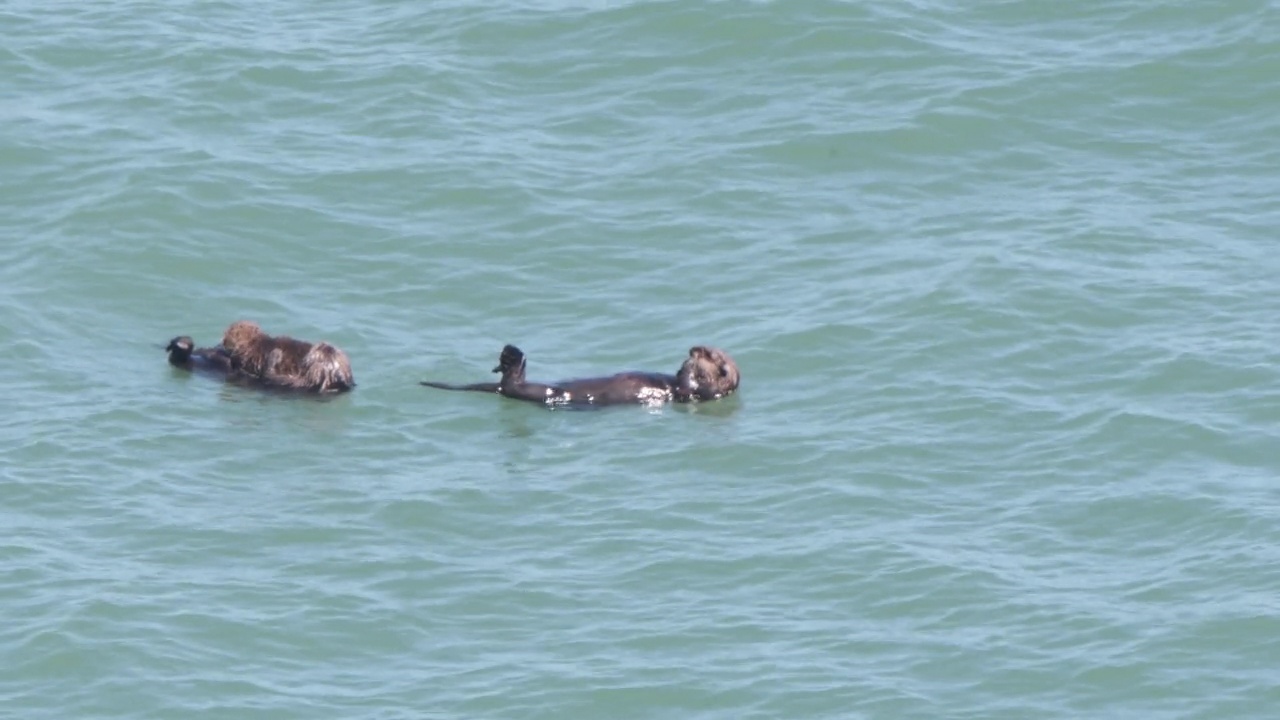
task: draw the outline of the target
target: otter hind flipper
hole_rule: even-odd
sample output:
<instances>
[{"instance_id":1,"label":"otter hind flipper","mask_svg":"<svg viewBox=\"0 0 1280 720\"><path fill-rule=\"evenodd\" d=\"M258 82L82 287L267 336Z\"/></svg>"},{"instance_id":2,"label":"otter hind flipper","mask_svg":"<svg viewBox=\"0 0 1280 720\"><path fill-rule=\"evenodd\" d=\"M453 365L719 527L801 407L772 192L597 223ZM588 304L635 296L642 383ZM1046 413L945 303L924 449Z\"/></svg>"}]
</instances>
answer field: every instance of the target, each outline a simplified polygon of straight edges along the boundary
<instances>
[{"instance_id":1,"label":"otter hind flipper","mask_svg":"<svg viewBox=\"0 0 1280 720\"><path fill-rule=\"evenodd\" d=\"M195 349L195 344L191 337L187 336L179 336L172 339L164 349L168 354L168 360L170 364L180 367L190 367L192 354Z\"/></svg>"},{"instance_id":2,"label":"otter hind flipper","mask_svg":"<svg viewBox=\"0 0 1280 720\"><path fill-rule=\"evenodd\" d=\"M179 336L172 339L164 348L168 353L168 361L172 366L191 371L201 371L226 377L232 373L231 359L221 346L209 347L197 347L190 336Z\"/></svg>"}]
</instances>

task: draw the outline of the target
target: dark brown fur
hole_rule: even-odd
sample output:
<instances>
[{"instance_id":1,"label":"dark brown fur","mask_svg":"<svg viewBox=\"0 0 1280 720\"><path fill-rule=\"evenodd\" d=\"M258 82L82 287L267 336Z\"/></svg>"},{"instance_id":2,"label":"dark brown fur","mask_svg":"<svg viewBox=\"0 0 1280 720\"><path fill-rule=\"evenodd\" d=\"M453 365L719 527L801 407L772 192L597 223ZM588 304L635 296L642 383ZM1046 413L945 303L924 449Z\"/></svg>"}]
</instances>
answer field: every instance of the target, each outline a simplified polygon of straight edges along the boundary
<instances>
[{"instance_id":1,"label":"dark brown fur","mask_svg":"<svg viewBox=\"0 0 1280 720\"><path fill-rule=\"evenodd\" d=\"M344 352L325 342L314 344L284 336L267 335L255 322L237 321L227 328L221 345L231 358L232 366L240 372L275 386L323 393L349 390L355 386L349 360Z\"/></svg>"}]
</instances>

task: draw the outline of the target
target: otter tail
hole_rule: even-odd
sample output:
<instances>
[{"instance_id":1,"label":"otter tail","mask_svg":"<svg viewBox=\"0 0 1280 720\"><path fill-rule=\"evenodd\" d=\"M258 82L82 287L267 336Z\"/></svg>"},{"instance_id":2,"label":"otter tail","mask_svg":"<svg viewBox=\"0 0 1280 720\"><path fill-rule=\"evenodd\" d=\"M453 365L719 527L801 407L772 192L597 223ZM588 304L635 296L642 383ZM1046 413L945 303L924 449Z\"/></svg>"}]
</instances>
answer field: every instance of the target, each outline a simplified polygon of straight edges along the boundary
<instances>
[{"instance_id":1,"label":"otter tail","mask_svg":"<svg viewBox=\"0 0 1280 720\"><path fill-rule=\"evenodd\" d=\"M457 391L498 392L498 383L492 383L458 384L453 384L431 381L420 381L420 385L433 388L446 390Z\"/></svg>"}]
</instances>

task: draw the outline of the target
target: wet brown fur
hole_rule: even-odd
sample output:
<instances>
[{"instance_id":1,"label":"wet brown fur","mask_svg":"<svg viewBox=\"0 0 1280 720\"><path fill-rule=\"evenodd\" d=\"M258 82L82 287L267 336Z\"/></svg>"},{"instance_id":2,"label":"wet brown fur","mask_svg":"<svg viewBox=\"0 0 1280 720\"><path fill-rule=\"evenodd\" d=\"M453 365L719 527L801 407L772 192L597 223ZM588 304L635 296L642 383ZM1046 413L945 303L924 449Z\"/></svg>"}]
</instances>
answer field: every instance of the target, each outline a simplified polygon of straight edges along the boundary
<instances>
[{"instance_id":1,"label":"wet brown fur","mask_svg":"<svg viewBox=\"0 0 1280 720\"><path fill-rule=\"evenodd\" d=\"M222 346L231 357L233 367L240 372L276 386L318 392L337 392L351 389L355 384L349 360L345 353L336 347L324 342L314 344L284 336L272 336L265 333L257 324L250 321L238 321L229 326L223 337Z\"/></svg>"}]
</instances>

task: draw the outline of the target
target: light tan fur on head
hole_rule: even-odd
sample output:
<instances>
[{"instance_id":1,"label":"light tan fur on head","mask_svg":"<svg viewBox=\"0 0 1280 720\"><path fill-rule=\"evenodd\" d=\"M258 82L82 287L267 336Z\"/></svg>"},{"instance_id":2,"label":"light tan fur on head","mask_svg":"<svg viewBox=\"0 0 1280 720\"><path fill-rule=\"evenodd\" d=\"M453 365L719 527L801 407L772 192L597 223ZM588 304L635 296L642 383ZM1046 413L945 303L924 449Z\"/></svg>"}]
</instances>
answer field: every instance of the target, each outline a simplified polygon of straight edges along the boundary
<instances>
[{"instance_id":1,"label":"light tan fur on head","mask_svg":"<svg viewBox=\"0 0 1280 720\"><path fill-rule=\"evenodd\" d=\"M682 365L677 374L677 394L691 400L712 400L732 394L740 384L740 375L736 364L728 354L717 348L705 346L695 346L689 350L689 356Z\"/></svg>"}]
</instances>

